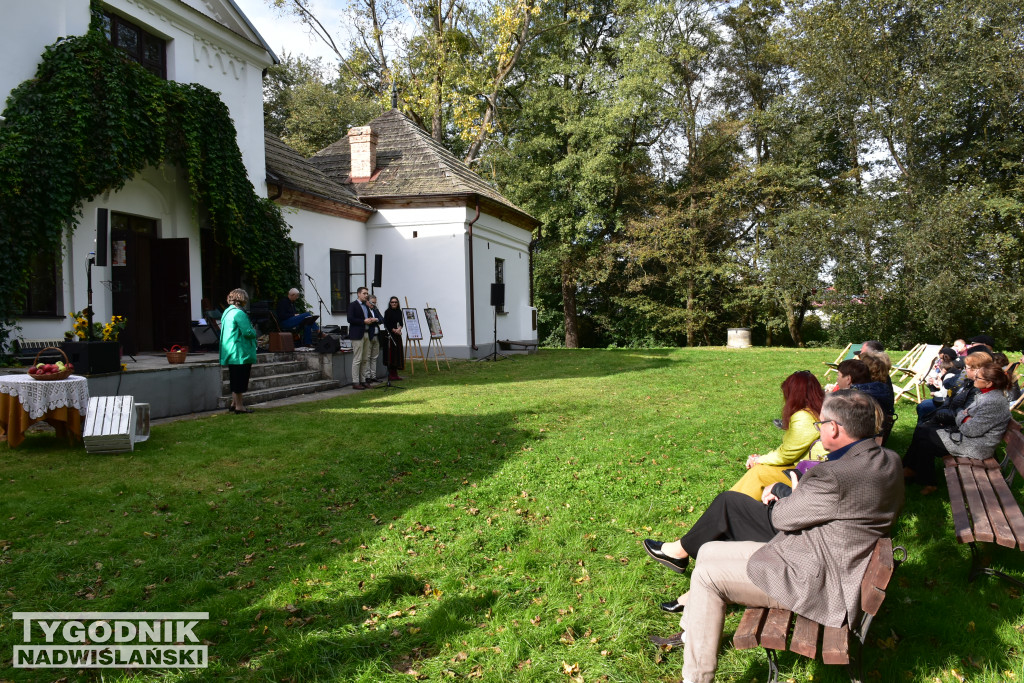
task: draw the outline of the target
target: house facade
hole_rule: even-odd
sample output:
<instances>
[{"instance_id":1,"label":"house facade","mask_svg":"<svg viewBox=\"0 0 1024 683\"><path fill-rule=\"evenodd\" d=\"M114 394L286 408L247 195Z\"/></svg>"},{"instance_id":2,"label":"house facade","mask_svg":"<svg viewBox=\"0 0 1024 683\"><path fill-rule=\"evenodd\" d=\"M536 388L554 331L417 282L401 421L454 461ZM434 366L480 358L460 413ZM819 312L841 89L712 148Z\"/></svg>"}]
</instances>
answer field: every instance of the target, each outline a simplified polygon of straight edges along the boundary
<instances>
[{"instance_id":1,"label":"house facade","mask_svg":"<svg viewBox=\"0 0 1024 683\"><path fill-rule=\"evenodd\" d=\"M405 307L436 309L444 332L443 344L451 357L483 356L490 351L495 319L498 339L536 339L535 311L530 305L529 243L536 221L507 201L413 125L396 110L373 121L364 137L379 146L372 160L359 135L347 137L308 161L263 132L262 74L277 58L232 0L110 0L102 3L106 32L112 42L154 74L173 81L201 84L219 94L234 121L245 168L256 191L280 204L291 230L304 298L323 324L346 325L345 310L358 285L372 285L377 254L382 265L377 295L384 300L397 294ZM68 314L86 307L90 278L96 320L124 315L130 323L121 340L128 354L190 343L192 321L202 318L207 307L222 305L229 289L246 285L244 274L198 219L182 171L165 164L140 172L120 190L96 197L82 205L82 216L59 257L39 256L25 312L18 320L20 339L60 339L70 327ZM89 0L41 0L11 5L0 31L0 98L34 74L46 46L63 36L80 35L89 28ZM503 279L506 299L496 316L490 302L490 284ZM351 174L352 148L358 161L370 164L366 177ZM429 335L422 320L425 349ZM98 263L86 266L91 253Z\"/></svg>"}]
</instances>

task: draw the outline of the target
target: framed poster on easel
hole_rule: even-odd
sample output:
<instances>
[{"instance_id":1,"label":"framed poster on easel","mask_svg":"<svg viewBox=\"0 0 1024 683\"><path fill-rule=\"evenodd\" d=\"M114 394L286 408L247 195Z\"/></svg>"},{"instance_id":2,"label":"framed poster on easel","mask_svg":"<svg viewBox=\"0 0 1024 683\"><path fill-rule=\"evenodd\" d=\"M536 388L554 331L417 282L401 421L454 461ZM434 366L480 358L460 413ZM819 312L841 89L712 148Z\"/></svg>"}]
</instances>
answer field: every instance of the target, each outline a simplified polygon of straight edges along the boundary
<instances>
[{"instance_id":1,"label":"framed poster on easel","mask_svg":"<svg viewBox=\"0 0 1024 683\"><path fill-rule=\"evenodd\" d=\"M450 370L450 364L444 350L442 341L443 335L437 314L436 309L429 307L429 302L424 309L424 315L426 319L430 337L426 356L429 360L432 348L434 352L435 363L438 370L440 369L439 363L439 359L443 358Z\"/></svg>"},{"instance_id":2,"label":"framed poster on easel","mask_svg":"<svg viewBox=\"0 0 1024 683\"><path fill-rule=\"evenodd\" d=\"M414 374L415 370L415 361L423 359L424 364L424 371L428 370L426 356L423 352L421 342L423 337L417 310L409 307L406 299L406 307L402 309L404 326L406 337L405 359L409 362L410 371Z\"/></svg>"}]
</instances>

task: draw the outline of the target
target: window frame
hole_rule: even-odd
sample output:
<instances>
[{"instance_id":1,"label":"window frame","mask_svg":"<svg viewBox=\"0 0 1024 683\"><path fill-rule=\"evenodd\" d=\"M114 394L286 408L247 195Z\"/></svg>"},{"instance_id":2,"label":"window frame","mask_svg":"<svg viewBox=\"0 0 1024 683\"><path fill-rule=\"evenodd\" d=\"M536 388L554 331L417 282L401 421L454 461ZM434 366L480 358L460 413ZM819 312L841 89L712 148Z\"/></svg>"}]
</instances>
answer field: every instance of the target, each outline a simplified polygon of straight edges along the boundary
<instances>
[{"instance_id":1,"label":"window frame","mask_svg":"<svg viewBox=\"0 0 1024 683\"><path fill-rule=\"evenodd\" d=\"M130 59L163 80L167 80L167 40L146 30L141 26L109 11L104 11L103 16L105 20L104 31L109 41L124 52ZM137 32L139 38L135 51L130 51L119 43L117 38L119 34L118 30L121 26ZM159 62L155 62L148 54L148 49L155 45L159 46Z\"/></svg>"}]
</instances>

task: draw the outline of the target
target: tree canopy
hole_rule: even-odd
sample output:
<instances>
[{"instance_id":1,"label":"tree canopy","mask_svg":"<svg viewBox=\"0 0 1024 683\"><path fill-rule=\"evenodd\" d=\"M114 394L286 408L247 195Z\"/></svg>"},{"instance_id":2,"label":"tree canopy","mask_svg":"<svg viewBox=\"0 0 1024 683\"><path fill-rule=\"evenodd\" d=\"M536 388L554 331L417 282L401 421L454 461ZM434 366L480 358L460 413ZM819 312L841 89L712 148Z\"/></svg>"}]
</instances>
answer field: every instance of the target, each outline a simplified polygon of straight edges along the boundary
<instances>
[{"instance_id":1,"label":"tree canopy","mask_svg":"<svg viewBox=\"0 0 1024 683\"><path fill-rule=\"evenodd\" d=\"M1015 0L956 0L936 4L913 0L734 0L726 3L697 0L448 0L420 5L374 0L352 0L352 35L328 38L339 59L338 72L289 89L297 113L279 129L289 142L331 134L373 100L380 107L394 84L404 110L515 202L543 221L535 243L535 293L543 340L568 346L721 344L727 327L746 326L767 343L840 343L878 337L892 347L989 332L1006 348L1024 346L1020 315L1024 301L1024 6ZM297 0L267 0L289 10L320 32L324 25Z\"/></svg>"}]
</instances>

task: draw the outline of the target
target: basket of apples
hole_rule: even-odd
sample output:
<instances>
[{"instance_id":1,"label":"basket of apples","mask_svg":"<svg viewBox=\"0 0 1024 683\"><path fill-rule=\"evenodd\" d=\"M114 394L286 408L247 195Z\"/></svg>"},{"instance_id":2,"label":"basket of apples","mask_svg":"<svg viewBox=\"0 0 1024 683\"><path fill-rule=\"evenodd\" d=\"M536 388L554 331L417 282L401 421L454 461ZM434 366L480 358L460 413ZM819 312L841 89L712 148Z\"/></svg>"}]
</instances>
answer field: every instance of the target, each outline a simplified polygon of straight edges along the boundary
<instances>
[{"instance_id":1,"label":"basket of apples","mask_svg":"<svg viewBox=\"0 0 1024 683\"><path fill-rule=\"evenodd\" d=\"M56 347L44 347L37 353L32 366L28 371L29 376L36 380L48 381L65 379L72 374L74 367L63 350ZM40 354L44 351L52 349L58 351L63 355L64 360L52 364L38 362Z\"/></svg>"}]
</instances>

